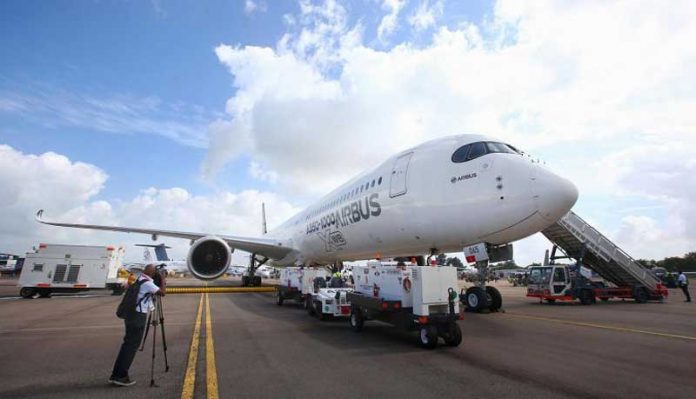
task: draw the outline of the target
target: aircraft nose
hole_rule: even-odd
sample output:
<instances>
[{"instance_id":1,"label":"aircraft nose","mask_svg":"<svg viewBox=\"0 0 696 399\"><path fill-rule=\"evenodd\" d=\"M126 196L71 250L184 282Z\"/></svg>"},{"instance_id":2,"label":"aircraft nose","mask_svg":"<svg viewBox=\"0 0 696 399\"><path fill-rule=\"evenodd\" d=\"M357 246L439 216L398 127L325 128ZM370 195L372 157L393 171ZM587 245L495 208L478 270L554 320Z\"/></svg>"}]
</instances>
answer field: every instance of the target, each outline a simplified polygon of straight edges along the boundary
<instances>
[{"instance_id":1,"label":"aircraft nose","mask_svg":"<svg viewBox=\"0 0 696 399\"><path fill-rule=\"evenodd\" d=\"M578 196L578 191L575 185L570 181L540 167L534 179L534 196L539 214L547 220L555 222L567 213L573 206L577 200Z\"/></svg>"}]
</instances>

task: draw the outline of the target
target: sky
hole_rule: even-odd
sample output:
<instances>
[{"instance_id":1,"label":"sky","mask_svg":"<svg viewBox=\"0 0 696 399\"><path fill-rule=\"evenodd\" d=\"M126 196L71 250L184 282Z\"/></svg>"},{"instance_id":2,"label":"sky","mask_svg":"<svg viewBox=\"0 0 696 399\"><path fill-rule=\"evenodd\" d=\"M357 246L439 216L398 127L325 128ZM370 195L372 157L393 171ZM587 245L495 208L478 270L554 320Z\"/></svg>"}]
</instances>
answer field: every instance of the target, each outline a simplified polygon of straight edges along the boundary
<instances>
[{"instance_id":1,"label":"sky","mask_svg":"<svg viewBox=\"0 0 696 399\"><path fill-rule=\"evenodd\" d=\"M529 153L578 186L580 196L574 210L636 258L664 258L696 250L696 92L695 2L674 0L668 8L658 1L449 1L439 0L269 1L36 1L0 1L0 221L0 252L23 253L40 243L124 244L130 260L141 260L142 252L131 244L150 241L148 237L38 226L32 219L37 209L46 209L45 218L100 224L113 224L251 236L260 234L260 203L266 202L269 227L277 225L369 165L375 165L396 152L433 138L462 133L482 133L500 138ZM515 244L515 259L522 265L541 260L550 243L538 234ZM170 239L174 258L184 258L188 245L186 241Z\"/></svg>"}]
</instances>

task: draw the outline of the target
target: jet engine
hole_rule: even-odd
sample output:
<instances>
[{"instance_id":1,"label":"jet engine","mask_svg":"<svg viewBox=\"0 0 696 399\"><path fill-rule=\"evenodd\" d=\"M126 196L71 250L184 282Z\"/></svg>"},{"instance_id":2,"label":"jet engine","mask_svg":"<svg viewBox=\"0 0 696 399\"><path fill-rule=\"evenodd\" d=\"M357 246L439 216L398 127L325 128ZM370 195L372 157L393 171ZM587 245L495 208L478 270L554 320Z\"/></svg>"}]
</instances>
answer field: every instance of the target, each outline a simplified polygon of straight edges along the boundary
<instances>
[{"instance_id":1,"label":"jet engine","mask_svg":"<svg viewBox=\"0 0 696 399\"><path fill-rule=\"evenodd\" d=\"M207 236L196 240L191 246L187 258L187 265L189 270L196 278L204 280L213 280L223 275L230 265L232 251L226 242L220 238L215 236Z\"/></svg>"}]
</instances>

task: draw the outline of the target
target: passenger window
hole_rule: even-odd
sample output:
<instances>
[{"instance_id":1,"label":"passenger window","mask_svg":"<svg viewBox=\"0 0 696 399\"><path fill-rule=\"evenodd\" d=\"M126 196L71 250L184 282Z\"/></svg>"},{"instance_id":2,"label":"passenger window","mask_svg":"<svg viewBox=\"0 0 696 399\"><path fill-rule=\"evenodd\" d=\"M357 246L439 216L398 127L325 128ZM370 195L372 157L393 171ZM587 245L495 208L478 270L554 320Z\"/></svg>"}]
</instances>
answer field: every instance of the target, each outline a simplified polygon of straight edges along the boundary
<instances>
[{"instance_id":1,"label":"passenger window","mask_svg":"<svg viewBox=\"0 0 696 399\"><path fill-rule=\"evenodd\" d=\"M488 153L487 152L486 145L482 142L478 142L472 144L466 159L468 160L472 160L484 155Z\"/></svg>"},{"instance_id":2,"label":"passenger window","mask_svg":"<svg viewBox=\"0 0 696 399\"><path fill-rule=\"evenodd\" d=\"M373 179L371 183L371 184L372 189L375 185L375 180Z\"/></svg>"},{"instance_id":3,"label":"passenger window","mask_svg":"<svg viewBox=\"0 0 696 399\"><path fill-rule=\"evenodd\" d=\"M382 179L382 177L379 177L378 181L378 185L381 185Z\"/></svg>"},{"instance_id":4,"label":"passenger window","mask_svg":"<svg viewBox=\"0 0 696 399\"><path fill-rule=\"evenodd\" d=\"M468 144L466 145L461 147L454 152L452 156L452 162L459 163L464 162L466 161L466 157L471 146L472 145Z\"/></svg>"}]
</instances>

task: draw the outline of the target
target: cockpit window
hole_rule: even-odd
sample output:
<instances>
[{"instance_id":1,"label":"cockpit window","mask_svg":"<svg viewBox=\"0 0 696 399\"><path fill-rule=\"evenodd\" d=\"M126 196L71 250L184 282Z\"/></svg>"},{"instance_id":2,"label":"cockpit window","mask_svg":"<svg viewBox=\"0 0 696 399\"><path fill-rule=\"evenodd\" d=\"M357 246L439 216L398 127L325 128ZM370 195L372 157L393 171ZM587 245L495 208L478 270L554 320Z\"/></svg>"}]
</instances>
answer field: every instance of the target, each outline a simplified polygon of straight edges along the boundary
<instances>
[{"instance_id":1,"label":"cockpit window","mask_svg":"<svg viewBox=\"0 0 696 399\"><path fill-rule=\"evenodd\" d=\"M521 154L517 149L507 144L496 142L477 142L462 146L455 151L452 156L452 162L456 163L460 163L475 159L489 153L498 153Z\"/></svg>"},{"instance_id":2,"label":"cockpit window","mask_svg":"<svg viewBox=\"0 0 696 399\"><path fill-rule=\"evenodd\" d=\"M493 142L487 142L486 144L489 153L510 153L517 154L518 152L508 145L503 143Z\"/></svg>"},{"instance_id":3,"label":"cockpit window","mask_svg":"<svg viewBox=\"0 0 696 399\"><path fill-rule=\"evenodd\" d=\"M453 153L452 158L452 162L457 163L465 162L470 147L471 147L470 143L459 148Z\"/></svg>"},{"instance_id":4,"label":"cockpit window","mask_svg":"<svg viewBox=\"0 0 696 399\"><path fill-rule=\"evenodd\" d=\"M473 143L469 152L467 156L467 161L472 160L479 157L484 155L487 154L487 150L486 145L484 142L476 142L478 143Z\"/></svg>"}]
</instances>

